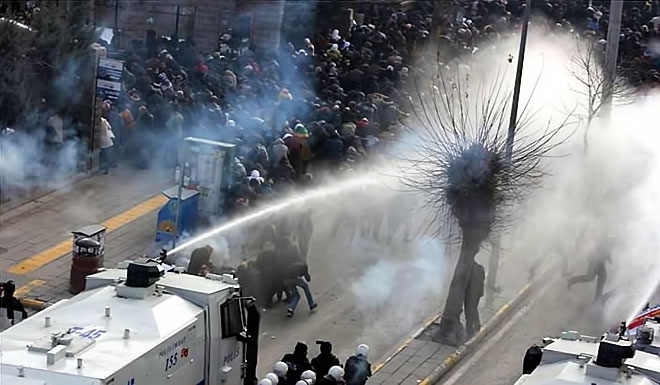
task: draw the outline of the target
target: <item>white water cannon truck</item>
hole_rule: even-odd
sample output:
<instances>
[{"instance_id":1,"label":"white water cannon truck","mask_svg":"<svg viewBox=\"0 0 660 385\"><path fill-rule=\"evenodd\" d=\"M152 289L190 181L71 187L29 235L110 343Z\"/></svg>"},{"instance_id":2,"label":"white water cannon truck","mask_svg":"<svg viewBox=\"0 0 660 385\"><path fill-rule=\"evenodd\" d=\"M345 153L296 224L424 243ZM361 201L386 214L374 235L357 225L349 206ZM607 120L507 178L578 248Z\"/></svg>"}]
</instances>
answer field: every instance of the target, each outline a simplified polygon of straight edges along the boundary
<instances>
[{"instance_id":1,"label":"white water cannon truck","mask_svg":"<svg viewBox=\"0 0 660 385\"><path fill-rule=\"evenodd\" d=\"M63 300L2 332L0 336L0 385L239 385L248 383L255 379L259 314L252 298L241 297L238 282L232 275L209 275L203 277L180 273L157 261L145 259L128 264L126 269L109 269L87 277L86 290L70 299Z\"/></svg>"},{"instance_id":2,"label":"white water cannon truck","mask_svg":"<svg viewBox=\"0 0 660 385\"><path fill-rule=\"evenodd\" d=\"M660 385L660 324L657 320L647 319L642 327L638 328L635 337L627 337L625 322L618 333L608 333L599 338L581 335L576 331L565 332L558 338L545 338L541 347L535 345L529 348L523 361L523 375L513 385Z\"/></svg>"}]
</instances>

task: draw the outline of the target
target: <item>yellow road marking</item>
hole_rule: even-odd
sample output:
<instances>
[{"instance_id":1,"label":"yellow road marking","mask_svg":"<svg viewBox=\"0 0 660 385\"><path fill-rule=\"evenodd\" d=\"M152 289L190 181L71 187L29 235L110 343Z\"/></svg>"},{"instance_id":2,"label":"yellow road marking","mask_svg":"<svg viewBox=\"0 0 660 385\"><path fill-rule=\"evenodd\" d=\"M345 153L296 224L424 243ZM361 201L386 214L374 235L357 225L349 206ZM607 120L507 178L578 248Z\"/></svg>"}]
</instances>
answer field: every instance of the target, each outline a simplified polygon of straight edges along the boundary
<instances>
[{"instance_id":1,"label":"yellow road marking","mask_svg":"<svg viewBox=\"0 0 660 385\"><path fill-rule=\"evenodd\" d=\"M521 290L519 290L518 294L519 296L524 294L526 292L531 288L531 283L527 283Z\"/></svg>"},{"instance_id":2,"label":"yellow road marking","mask_svg":"<svg viewBox=\"0 0 660 385\"><path fill-rule=\"evenodd\" d=\"M510 305L508 304L506 304L501 307L500 307L493 317L494 318L499 317L504 313L510 308Z\"/></svg>"},{"instance_id":3,"label":"yellow road marking","mask_svg":"<svg viewBox=\"0 0 660 385\"><path fill-rule=\"evenodd\" d=\"M36 279L29 282L25 285L21 287L16 290L14 296L18 298L20 298L26 295L31 291L36 288L42 286L47 283L45 282L47 281Z\"/></svg>"},{"instance_id":4,"label":"yellow road marking","mask_svg":"<svg viewBox=\"0 0 660 385\"><path fill-rule=\"evenodd\" d=\"M10 267L7 272L12 274L23 275L34 271L56 260L72 251L72 241L68 240L60 243L55 246L26 259L17 264ZM106 228L109 233L149 213L164 205L169 200L164 195L160 194L102 223Z\"/></svg>"}]
</instances>

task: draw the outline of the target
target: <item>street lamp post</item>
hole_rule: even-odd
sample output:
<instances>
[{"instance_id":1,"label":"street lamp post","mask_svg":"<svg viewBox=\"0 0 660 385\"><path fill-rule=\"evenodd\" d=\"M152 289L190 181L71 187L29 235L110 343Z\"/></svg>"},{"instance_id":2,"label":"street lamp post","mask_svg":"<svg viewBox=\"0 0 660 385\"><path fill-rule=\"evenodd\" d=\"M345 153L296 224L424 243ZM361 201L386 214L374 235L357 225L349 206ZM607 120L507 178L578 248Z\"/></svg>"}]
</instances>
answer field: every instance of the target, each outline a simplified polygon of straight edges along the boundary
<instances>
[{"instance_id":1,"label":"street lamp post","mask_svg":"<svg viewBox=\"0 0 660 385\"><path fill-rule=\"evenodd\" d=\"M510 166L512 158L513 147L515 136L515 131L517 126L519 102L520 96L527 38L531 13L531 0L527 0L526 2L522 28L516 75L511 109L511 113L505 150L505 163L506 167ZM497 291L497 273L499 265L501 240L500 235L496 235L493 244L493 248L489 263L487 284L489 299L492 299L492 295Z\"/></svg>"}]
</instances>

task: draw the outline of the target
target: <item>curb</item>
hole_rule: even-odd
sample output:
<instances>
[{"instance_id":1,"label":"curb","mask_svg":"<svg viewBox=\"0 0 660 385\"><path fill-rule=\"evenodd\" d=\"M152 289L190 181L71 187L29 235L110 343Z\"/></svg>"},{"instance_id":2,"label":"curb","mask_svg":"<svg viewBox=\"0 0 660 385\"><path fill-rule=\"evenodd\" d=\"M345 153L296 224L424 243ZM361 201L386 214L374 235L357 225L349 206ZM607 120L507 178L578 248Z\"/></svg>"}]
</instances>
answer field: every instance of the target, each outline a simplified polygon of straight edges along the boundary
<instances>
[{"instance_id":1,"label":"curb","mask_svg":"<svg viewBox=\"0 0 660 385\"><path fill-rule=\"evenodd\" d=\"M427 377L422 380L418 385L430 385L435 384L467 354L471 352L476 346L480 342L514 310L528 297L535 285L531 283L527 283L517 294L515 298L499 308L495 314L481 329L474 337L461 346L453 353L443 360L443 362Z\"/></svg>"},{"instance_id":2,"label":"curb","mask_svg":"<svg viewBox=\"0 0 660 385\"><path fill-rule=\"evenodd\" d=\"M460 347L452 354L444 360L440 367L436 368L432 375L444 365L449 365L443 372L443 374L456 363L454 360L462 354L464 354L466 345L472 344L475 339L481 340L487 334L491 331L493 327L500 323L503 319L511 310L519 305L521 301L527 297L532 287L532 283L527 283L519 291L514 299L508 303L501 306L498 310L474 337L464 345ZM392 353L387 356L384 360L377 363L372 370L373 374L377 373L399 353L406 348L409 344L426 330L427 327L441 318L442 314L440 313L428 318L419 329L418 329L409 337L399 343ZM434 383L426 381L431 377L427 377L418 385L428 385Z\"/></svg>"}]
</instances>

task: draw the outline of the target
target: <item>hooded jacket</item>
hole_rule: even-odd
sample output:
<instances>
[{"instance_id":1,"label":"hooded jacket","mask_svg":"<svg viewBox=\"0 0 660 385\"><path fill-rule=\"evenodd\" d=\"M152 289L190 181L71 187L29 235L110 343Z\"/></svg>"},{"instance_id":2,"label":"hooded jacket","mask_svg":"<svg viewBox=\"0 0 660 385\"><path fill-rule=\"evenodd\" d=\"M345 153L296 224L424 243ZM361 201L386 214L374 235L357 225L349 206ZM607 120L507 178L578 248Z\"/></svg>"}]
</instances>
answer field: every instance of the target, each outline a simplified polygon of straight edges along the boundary
<instances>
[{"instance_id":1,"label":"hooded jacket","mask_svg":"<svg viewBox=\"0 0 660 385\"><path fill-rule=\"evenodd\" d=\"M308 282L312 280L308 271L308 265L303 263L293 263L286 268L285 273L284 280L292 279L296 279L300 277L304 277Z\"/></svg>"},{"instance_id":2,"label":"hooded jacket","mask_svg":"<svg viewBox=\"0 0 660 385\"><path fill-rule=\"evenodd\" d=\"M272 165L279 165L283 157L288 157L289 153L289 149L282 138L278 138L272 143L271 150L271 154L270 154Z\"/></svg>"},{"instance_id":3,"label":"hooded jacket","mask_svg":"<svg viewBox=\"0 0 660 385\"><path fill-rule=\"evenodd\" d=\"M312 367L317 376L318 377L322 377L328 374L329 369L334 366L340 366L340 362L338 358L332 353L332 343L325 341L320 344L320 354L311 360Z\"/></svg>"},{"instance_id":4,"label":"hooded jacket","mask_svg":"<svg viewBox=\"0 0 660 385\"><path fill-rule=\"evenodd\" d=\"M287 384L295 385L295 384L300 378L303 372L307 370L311 370L312 366L307 357L308 348L306 344L301 342L298 342L295 347L293 353L289 353L284 356L281 361L286 363L288 367L287 376Z\"/></svg>"},{"instance_id":5,"label":"hooded jacket","mask_svg":"<svg viewBox=\"0 0 660 385\"><path fill-rule=\"evenodd\" d=\"M361 356L352 356L347 359L344 370L345 370L344 379L347 385L365 385L368 379L372 374L371 369L371 365L367 359Z\"/></svg>"}]
</instances>

